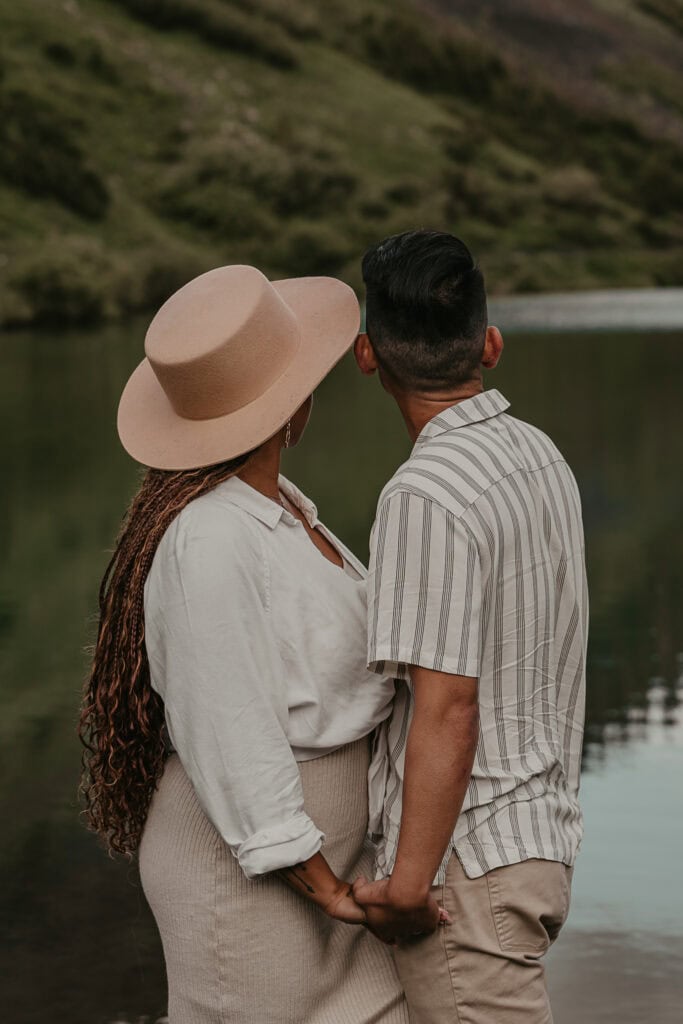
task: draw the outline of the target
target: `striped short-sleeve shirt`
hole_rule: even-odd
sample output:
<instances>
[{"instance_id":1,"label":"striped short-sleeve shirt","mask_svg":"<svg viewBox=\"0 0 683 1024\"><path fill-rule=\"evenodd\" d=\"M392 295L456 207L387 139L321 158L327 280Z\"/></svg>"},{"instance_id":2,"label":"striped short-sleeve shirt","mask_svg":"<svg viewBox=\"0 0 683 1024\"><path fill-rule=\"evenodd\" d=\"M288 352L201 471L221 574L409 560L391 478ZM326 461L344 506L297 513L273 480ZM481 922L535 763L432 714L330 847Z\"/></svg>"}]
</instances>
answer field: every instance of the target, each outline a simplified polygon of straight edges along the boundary
<instances>
[{"instance_id":1,"label":"striped short-sleeve shirt","mask_svg":"<svg viewBox=\"0 0 683 1024\"><path fill-rule=\"evenodd\" d=\"M371 538L368 610L370 668L399 680L393 714L381 739L388 751L376 876L391 873L398 843L405 746L412 711L408 665L479 678L480 732L472 776L455 832L436 880L442 882L448 857L455 850L469 878L534 857L572 864L581 839L582 822L578 796L583 727L588 607L581 508L577 484L563 456L544 432L505 413L509 404L498 391L488 391L454 405L431 420L422 431L408 460L400 467L381 494Z\"/></svg>"}]
</instances>

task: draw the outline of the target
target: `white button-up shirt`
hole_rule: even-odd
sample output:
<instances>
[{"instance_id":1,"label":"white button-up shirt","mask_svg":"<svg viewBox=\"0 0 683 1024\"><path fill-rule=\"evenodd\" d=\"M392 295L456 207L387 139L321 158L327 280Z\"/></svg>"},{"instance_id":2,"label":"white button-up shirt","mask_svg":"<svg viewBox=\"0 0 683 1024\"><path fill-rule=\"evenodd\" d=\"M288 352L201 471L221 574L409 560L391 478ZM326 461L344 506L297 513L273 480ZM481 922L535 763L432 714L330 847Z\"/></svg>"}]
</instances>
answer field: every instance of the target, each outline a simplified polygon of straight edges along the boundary
<instances>
[{"instance_id":1,"label":"white button-up shirt","mask_svg":"<svg viewBox=\"0 0 683 1024\"><path fill-rule=\"evenodd\" d=\"M576 482L562 454L542 431L507 414L508 402L495 389L460 402L433 418L420 433L411 456L398 470L381 495L371 541L369 588L369 662L377 671L408 679L407 664L479 679L480 734L471 780L450 847L436 879L441 883L451 849L456 851L469 878L531 857L573 863L583 830L578 797L583 728L588 606L580 498ZM411 693L405 683L399 691L385 741L390 754L377 874L390 873L398 845L406 738L411 711Z\"/></svg>"},{"instance_id":2,"label":"white button-up shirt","mask_svg":"<svg viewBox=\"0 0 683 1024\"><path fill-rule=\"evenodd\" d=\"M344 559L344 568L337 567L315 547L300 520L235 476L189 504L171 525L160 542L145 587L145 635L152 686L163 698L169 737L193 785L205 813L234 853L246 875L252 877L303 861L321 849L324 836L305 812L297 762L319 757L369 734L390 712L395 683L366 669L366 570L353 554L319 522L315 506L283 477L279 489L302 511L309 524L324 533ZM371 779L382 769L379 755L371 767Z\"/></svg>"}]
</instances>

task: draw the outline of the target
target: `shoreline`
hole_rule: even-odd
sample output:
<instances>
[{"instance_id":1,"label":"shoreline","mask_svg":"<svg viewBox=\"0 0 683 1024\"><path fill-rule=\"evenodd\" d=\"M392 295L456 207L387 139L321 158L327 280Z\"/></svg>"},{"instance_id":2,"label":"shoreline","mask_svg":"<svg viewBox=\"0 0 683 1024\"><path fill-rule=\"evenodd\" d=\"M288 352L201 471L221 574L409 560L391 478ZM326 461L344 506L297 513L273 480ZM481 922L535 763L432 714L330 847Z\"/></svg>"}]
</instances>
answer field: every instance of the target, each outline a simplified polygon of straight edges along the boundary
<instances>
[{"instance_id":1,"label":"shoreline","mask_svg":"<svg viewBox=\"0 0 683 1024\"><path fill-rule=\"evenodd\" d=\"M577 333L613 331L626 332L683 332L683 287L664 287L629 289L607 289L490 296L488 301L489 321L508 333ZM0 337L59 335L80 335L115 331L129 324L147 323L155 311L134 311L130 316L110 318L82 323L45 322L8 325L0 325Z\"/></svg>"},{"instance_id":2,"label":"shoreline","mask_svg":"<svg viewBox=\"0 0 683 1024\"><path fill-rule=\"evenodd\" d=\"M557 333L561 332L612 331L683 331L683 287L663 287L636 289L616 289L492 297L489 301L489 320L507 332L521 331Z\"/></svg>"}]
</instances>

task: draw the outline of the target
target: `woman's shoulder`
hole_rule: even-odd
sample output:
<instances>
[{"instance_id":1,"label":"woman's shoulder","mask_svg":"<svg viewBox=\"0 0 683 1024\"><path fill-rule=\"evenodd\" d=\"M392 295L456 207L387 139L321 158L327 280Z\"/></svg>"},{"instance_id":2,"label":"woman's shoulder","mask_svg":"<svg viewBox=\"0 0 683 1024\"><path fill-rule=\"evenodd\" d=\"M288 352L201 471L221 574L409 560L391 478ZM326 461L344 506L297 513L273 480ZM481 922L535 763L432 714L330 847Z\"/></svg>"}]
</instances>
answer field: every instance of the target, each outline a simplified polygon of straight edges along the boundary
<instances>
[{"instance_id":1,"label":"woman's shoulder","mask_svg":"<svg viewBox=\"0 0 683 1024\"><path fill-rule=\"evenodd\" d=\"M227 499L226 494L232 493L226 481L213 490L194 499L180 512L164 533L155 553L145 585L146 611L149 600L162 604L175 601L175 596L182 594L182 601L195 600L204 602L206 594L231 593L231 589L239 585L243 601L247 601L247 594L257 595L267 605L269 569L266 549L258 529L258 522L237 504Z\"/></svg>"},{"instance_id":2,"label":"woman's shoulder","mask_svg":"<svg viewBox=\"0 0 683 1024\"><path fill-rule=\"evenodd\" d=\"M160 546L168 554L182 555L189 547L214 548L216 552L227 551L241 559L257 556L261 558L263 551L262 541L259 535L258 524L237 499L240 492L235 483L236 478L230 478L206 493L189 502L170 525L163 537Z\"/></svg>"}]
</instances>

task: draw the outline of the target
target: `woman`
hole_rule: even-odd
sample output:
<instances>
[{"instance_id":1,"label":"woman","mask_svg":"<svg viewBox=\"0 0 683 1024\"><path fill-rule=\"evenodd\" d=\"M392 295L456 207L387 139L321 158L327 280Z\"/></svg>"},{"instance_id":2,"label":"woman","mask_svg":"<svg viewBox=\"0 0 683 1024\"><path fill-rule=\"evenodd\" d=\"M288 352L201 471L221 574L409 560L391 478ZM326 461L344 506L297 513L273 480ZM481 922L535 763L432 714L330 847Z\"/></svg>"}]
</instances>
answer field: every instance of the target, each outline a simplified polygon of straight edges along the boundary
<instances>
[{"instance_id":1,"label":"woman","mask_svg":"<svg viewBox=\"0 0 683 1024\"><path fill-rule=\"evenodd\" d=\"M152 322L145 341L146 358L130 378L120 402L118 425L123 446L149 469L129 512L101 588L99 637L82 713L85 794L89 822L116 852L139 853L142 884L161 933L168 975L170 1024L338 1024L405 1024L408 1015L388 949L368 933L345 880L369 870L367 778L381 772L380 758L370 759L370 734L389 714L394 684L365 670L364 567L318 520L314 505L279 474L280 450L296 443L306 427L314 388L354 341L360 317L353 291L333 279L311 278L271 283L253 267L225 267L200 276L167 300Z\"/></svg>"}]
</instances>

